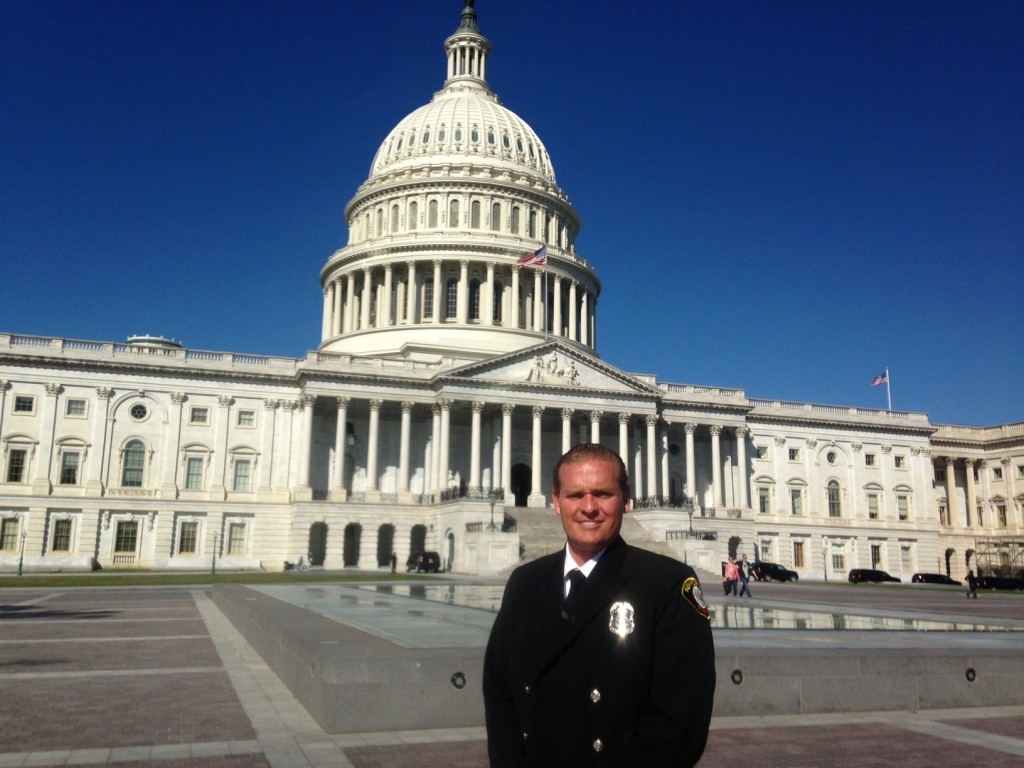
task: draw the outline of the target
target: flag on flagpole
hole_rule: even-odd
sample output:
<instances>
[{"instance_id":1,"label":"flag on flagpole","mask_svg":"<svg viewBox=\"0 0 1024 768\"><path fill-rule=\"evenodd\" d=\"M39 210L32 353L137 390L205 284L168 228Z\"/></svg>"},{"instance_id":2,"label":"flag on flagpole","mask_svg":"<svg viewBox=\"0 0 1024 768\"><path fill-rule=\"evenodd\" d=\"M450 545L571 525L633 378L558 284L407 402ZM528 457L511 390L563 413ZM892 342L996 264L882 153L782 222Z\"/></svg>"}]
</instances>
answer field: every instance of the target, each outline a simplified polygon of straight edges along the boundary
<instances>
[{"instance_id":1,"label":"flag on flagpole","mask_svg":"<svg viewBox=\"0 0 1024 768\"><path fill-rule=\"evenodd\" d=\"M881 374L877 375L871 382L871 386L877 386L883 384L887 384L889 380L888 376L888 372L887 370Z\"/></svg>"},{"instance_id":2,"label":"flag on flagpole","mask_svg":"<svg viewBox=\"0 0 1024 768\"><path fill-rule=\"evenodd\" d=\"M517 266L545 266L547 263L547 247L544 245L537 250L521 257L516 262Z\"/></svg>"}]
</instances>

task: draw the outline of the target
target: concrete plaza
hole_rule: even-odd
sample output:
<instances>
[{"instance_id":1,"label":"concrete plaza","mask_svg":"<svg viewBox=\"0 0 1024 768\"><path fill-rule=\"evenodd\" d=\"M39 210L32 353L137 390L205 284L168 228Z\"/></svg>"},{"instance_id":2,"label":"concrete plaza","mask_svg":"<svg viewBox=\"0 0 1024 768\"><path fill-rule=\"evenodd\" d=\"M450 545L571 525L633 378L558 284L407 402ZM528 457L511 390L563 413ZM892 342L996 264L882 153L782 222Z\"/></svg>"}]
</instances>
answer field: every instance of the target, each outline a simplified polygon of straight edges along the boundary
<instances>
[{"instance_id":1,"label":"concrete plaza","mask_svg":"<svg viewBox=\"0 0 1024 768\"><path fill-rule=\"evenodd\" d=\"M396 729L388 723L344 735L326 733L212 601L209 588L8 589L0 597L0 767L101 764L172 766L231 766L395 768L412 764L464 768L487 766L484 732L479 725L452 728ZM1009 705L929 710L715 717L703 766L731 766L742 760L766 766L1024 766L1024 700ZM977 601L967 601L960 590L759 584L747 606L841 606L850 611L1006 625L1009 632L896 632L886 634L912 658L915 638L925 643L957 638L1024 650L1024 606L1021 595L984 593ZM720 656L743 639L778 630L737 629L715 630ZM731 611L733 598L711 597L716 606ZM372 629L339 626L339 637ZM408 707L430 707L430 701L409 701ZM719 689L732 683L720 678Z\"/></svg>"}]
</instances>

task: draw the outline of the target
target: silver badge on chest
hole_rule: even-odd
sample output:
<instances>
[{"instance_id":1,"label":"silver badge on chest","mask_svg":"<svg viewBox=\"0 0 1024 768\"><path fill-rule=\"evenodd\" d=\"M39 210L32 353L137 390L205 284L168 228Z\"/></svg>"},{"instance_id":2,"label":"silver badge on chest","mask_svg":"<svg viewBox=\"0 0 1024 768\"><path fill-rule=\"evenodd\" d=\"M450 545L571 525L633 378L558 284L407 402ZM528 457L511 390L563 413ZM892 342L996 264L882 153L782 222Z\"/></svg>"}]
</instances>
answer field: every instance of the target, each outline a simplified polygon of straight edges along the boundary
<instances>
[{"instance_id":1,"label":"silver badge on chest","mask_svg":"<svg viewBox=\"0 0 1024 768\"><path fill-rule=\"evenodd\" d=\"M634 617L634 608L629 602L616 602L611 606L610 611L609 628L612 633L620 637L625 637L633 632L635 628Z\"/></svg>"}]
</instances>

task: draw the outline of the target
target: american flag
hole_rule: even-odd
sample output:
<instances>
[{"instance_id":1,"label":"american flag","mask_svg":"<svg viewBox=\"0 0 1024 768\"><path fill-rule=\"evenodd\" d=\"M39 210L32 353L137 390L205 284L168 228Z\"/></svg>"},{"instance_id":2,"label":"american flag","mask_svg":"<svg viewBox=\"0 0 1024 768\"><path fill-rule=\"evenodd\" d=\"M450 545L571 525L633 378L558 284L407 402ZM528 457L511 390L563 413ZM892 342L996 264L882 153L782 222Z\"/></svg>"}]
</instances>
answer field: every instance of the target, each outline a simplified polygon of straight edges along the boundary
<instances>
[{"instance_id":1,"label":"american flag","mask_svg":"<svg viewBox=\"0 0 1024 768\"><path fill-rule=\"evenodd\" d=\"M543 266L547 264L547 251L546 244L537 250L521 257L516 262L517 266Z\"/></svg>"},{"instance_id":2,"label":"american flag","mask_svg":"<svg viewBox=\"0 0 1024 768\"><path fill-rule=\"evenodd\" d=\"M877 375L871 382L871 386L877 386L883 384L887 384L889 380L888 376L888 372L887 370L881 374Z\"/></svg>"}]
</instances>

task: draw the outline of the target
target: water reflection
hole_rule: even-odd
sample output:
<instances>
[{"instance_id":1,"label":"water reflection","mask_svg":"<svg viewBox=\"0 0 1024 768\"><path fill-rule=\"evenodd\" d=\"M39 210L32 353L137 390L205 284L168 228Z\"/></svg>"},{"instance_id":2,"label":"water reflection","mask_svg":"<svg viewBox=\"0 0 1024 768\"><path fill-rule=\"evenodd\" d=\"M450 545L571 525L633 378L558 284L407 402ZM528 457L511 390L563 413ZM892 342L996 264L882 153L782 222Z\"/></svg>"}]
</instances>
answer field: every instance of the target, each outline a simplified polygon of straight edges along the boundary
<instances>
[{"instance_id":1,"label":"water reflection","mask_svg":"<svg viewBox=\"0 0 1024 768\"><path fill-rule=\"evenodd\" d=\"M900 616L868 615L745 605L714 606L710 607L713 628L720 629L796 630L818 631L839 630L843 631L1014 632L1024 631L1021 627L962 621L949 621L933 619L918 619ZM505 587L498 585L433 584L429 585L377 585L367 584L359 587L367 591L497 612Z\"/></svg>"}]
</instances>

